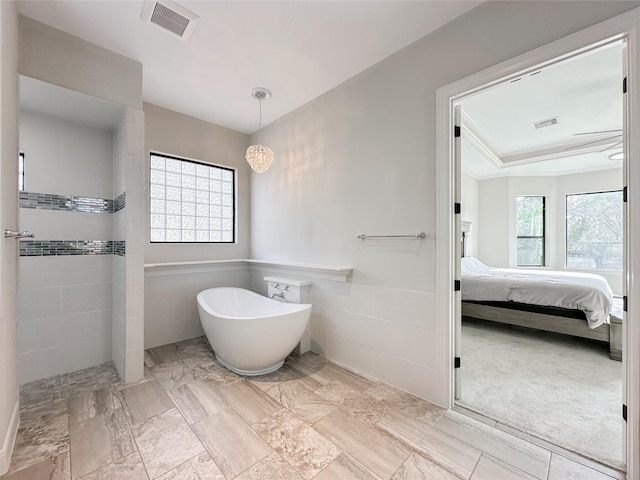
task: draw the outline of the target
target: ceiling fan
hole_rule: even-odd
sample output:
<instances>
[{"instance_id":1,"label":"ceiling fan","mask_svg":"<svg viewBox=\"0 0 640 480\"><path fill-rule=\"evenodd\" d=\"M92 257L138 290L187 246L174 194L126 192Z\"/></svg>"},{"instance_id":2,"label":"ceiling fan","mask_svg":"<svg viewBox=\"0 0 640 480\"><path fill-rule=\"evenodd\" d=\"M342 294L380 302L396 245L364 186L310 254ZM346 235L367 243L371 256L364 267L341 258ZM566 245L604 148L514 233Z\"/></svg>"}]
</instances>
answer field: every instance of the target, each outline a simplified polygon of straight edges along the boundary
<instances>
[{"instance_id":1,"label":"ceiling fan","mask_svg":"<svg viewBox=\"0 0 640 480\"><path fill-rule=\"evenodd\" d=\"M622 137L623 133L622 129L613 129L611 130L603 130L597 131L581 132L573 134L573 136L596 135L611 134L611 136L606 137L581 143L567 147L563 150L569 150L581 148L593 144L601 143L610 140L619 139L619 140L607 145L603 149L598 151L598 153L601 153L619 146L622 145L623 141Z\"/></svg>"}]
</instances>

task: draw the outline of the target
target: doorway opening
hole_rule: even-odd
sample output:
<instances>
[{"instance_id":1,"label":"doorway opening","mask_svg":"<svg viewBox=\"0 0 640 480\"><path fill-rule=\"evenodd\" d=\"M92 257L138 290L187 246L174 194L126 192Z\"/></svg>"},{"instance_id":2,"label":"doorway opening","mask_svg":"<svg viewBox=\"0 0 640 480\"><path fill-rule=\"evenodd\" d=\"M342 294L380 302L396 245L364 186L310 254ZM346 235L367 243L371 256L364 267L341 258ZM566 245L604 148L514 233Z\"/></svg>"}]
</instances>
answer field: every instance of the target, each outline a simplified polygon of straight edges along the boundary
<instances>
[{"instance_id":1,"label":"doorway opening","mask_svg":"<svg viewBox=\"0 0 640 480\"><path fill-rule=\"evenodd\" d=\"M456 370L456 404L612 467L624 470L623 441L624 421L620 413L623 397L622 341L624 245L623 193L624 183L624 87L626 42L618 39L458 99L453 103L460 125L455 179L461 200L461 315L456 320L457 351L463 367Z\"/></svg>"}]
</instances>

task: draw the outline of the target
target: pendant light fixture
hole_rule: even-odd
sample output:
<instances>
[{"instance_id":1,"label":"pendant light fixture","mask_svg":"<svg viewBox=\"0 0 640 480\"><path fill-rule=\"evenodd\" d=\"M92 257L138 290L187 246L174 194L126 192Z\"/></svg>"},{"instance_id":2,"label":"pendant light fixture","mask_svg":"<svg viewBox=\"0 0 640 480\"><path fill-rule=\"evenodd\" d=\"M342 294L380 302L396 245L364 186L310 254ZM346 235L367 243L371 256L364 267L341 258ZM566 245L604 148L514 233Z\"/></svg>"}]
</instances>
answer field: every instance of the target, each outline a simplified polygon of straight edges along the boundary
<instances>
[{"instance_id":1,"label":"pendant light fixture","mask_svg":"<svg viewBox=\"0 0 640 480\"><path fill-rule=\"evenodd\" d=\"M247 161L253 170L257 173L263 173L270 167L273 161L273 151L268 147L260 143L260 132L262 120L262 110L261 105L263 100L268 100L271 96L271 92L264 88L259 87L251 90L251 96L255 99L259 101L259 117L258 140L257 144L249 146L245 156Z\"/></svg>"}]
</instances>

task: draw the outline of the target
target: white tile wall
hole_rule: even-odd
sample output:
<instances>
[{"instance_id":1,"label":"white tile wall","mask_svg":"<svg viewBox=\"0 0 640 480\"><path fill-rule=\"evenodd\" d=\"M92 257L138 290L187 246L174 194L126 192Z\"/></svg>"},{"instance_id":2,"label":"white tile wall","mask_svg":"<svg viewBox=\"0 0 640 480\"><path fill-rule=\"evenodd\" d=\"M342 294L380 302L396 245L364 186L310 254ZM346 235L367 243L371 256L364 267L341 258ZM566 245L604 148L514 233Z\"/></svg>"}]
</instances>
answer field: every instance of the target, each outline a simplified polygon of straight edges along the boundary
<instances>
[{"instance_id":1,"label":"white tile wall","mask_svg":"<svg viewBox=\"0 0 640 480\"><path fill-rule=\"evenodd\" d=\"M368 346L376 350L382 351L399 356L401 352L402 334L401 325L397 323L357 314L348 314L349 332L349 340L364 345Z\"/></svg>"},{"instance_id":2,"label":"white tile wall","mask_svg":"<svg viewBox=\"0 0 640 480\"><path fill-rule=\"evenodd\" d=\"M20 365L20 382L24 383L53 375L85 368L111 360L112 316L112 283L103 281L106 262L97 256L62 256L58 257L21 257L20 311L18 324ZM49 284L45 287L39 286L33 288L29 286Z\"/></svg>"},{"instance_id":3,"label":"white tile wall","mask_svg":"<svg viewBox=\"0 0 640 480\"><path fill-rule=\"evenodd\" d=\"M403 324L424 328L435 331L437 323L437 319L435 314L436 308L436 294L418 292L387 288L375 287L373 297L373 315L377 317Z\"/></svg>"},{"instance_id":4,"label":"white tile wall","mask_svg":"<svg viewBox=\"0 0 640 480\"><path fill-rule=\"evenodd\" d=\"M25 190L34 192L110 198L112 194L113 162L112 132L57 119L40 114L20 111L20 147L25 153Z\"/></svg>"},{"instance_id":5,"label":"white tile wall","mask_svg":"<svg viewBox=\"0 0 640 480\"><path fill-rule=\"evenodd\" d=\"M419 328L403 325L402 328L402 358L419 364L425 366L436 369L438 350L433 346L437 345L437 336L435 332Z\"/></svg>"},{"instance_id":6,"label":"white tile wall","mask_svg":"<svg viewBox=\"0 0 640 480\"><path fill-rule=\"evenodd\" d=\"M349 282L310 279L313 283L311 289L312 308L311 321L311 350L352 370L383 381L431 401L436 401L435 382L436 352L434 348L436 342L435 295L427 293L381 287ZM267 291L264 276L275 274L266 269L253 267L250 272L250 285L253 290L263 294ZM299 278L293 270L291 278ZM280 272L278 276L287 276Z\"/></svg>"},{"instance_id":7,"label":"white tile wall","mask_svg":"<svg viewBox=\"0 0 640 480\"><path fill-rule=\"evenodd\" d=\"M373 351L373 366L372 375L376 378L425 399L434 401L437 397L436 387L437 383L437 379L436 370L413 363L395 356L378 351Z\"/></svg>"},{"instance_id":8,"label":"white tile wall","mask_svg":"<svg viewBox=\"0 0 640 480\"><path fill-rule=\"evenodd\" d=\"M196 296L199 292L208 288L228 286L248 288L249 282L249 275L247 269L235 267L223 268L213 266L195 269L171 269L160 272L152 268L145 271L144 296L144 345L146 349L178 341L196 337L204 334L198 317Z\"/></svg>"},{"instance_id":9,"label":"white tile wall","mask_svg":"<svg viewBox=\"0 0 640 480\"><path fill-rule=\"evenodd\" d=\"M112 255L99 256L20 257L20 284L19 339L20 382L24 383L53 375L77 370L100 364L113 359L112 338L121 334L113 319L114 306L124 312L121 290L114 290L113 275L124 272L124 268L114 264ZM20 112L20 147L25 153L25 186L27 191L45 193L113 199L113 136L110 131L98 129L29 112ZM30 209L20 209L20 229L34 231L38 240L113 240L113 215Z\"/></svg>"},{"instance_id":10,"label":"white tile wall","mask_svg":"<svg viewBox=\"0 0 640 480\"><path fill-rule=\"evenodd\" d=\"M106 214L86 213L20 208L20 223L21 229L30 231L36 235L36 239L51 240L112 240L112 214Z\"/></svg>"},{"instance_id":11,"label":"white tile wall","mask_svg":"<svg viewBox=\"0 0 640 480\"><path fill-rule=\"evenodd\" d=\"M327 333L325 340L326 344L326 348L324 355L331 360L343 365L354 371L368 376L372 376L372 362L373 348L339 337Z\"/></svg>"}]
</instances>

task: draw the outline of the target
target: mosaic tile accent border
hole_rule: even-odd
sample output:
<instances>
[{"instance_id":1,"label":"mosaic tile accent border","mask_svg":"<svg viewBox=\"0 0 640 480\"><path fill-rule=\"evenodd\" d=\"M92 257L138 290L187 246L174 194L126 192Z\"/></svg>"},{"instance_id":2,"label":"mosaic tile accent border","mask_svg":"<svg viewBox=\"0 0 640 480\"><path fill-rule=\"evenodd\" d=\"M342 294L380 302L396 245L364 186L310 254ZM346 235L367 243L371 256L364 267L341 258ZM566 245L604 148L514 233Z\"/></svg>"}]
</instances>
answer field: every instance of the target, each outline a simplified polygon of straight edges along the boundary
<instances>
[{"instance_id":1,"label":"mosaic tile accent border","mask_svg":"<svg viewBox=\"0 0 640 480\"><path fill-rule=\"evenodd\" d=\"M126 248L126 242L124 241L114 241L112 242L113 246L113 254L121 256L125 256Z\"/></svg>"},{"instance_id":2,"label":"mosaic tile accent border","mask_svg":"<svg viewBox=\"0 0 640 480\"><path fill-rule=\"evenodd\" d=\"M120 210L126 206L125 193L121 194L116 200L88 197L69 196L20 191L19 194L19 207L24 208L91 213L113 213Z\"/></svg>"},{"instance_id":3,"label":"mosaic tile accent border","mask_svg":"<svg viewBox=\"0 0 640 480\"><path fill-rule=\"evenodd\" d=\"M125 241L97 240L21 240L19 246L19 256L58 256L81 255L102 255L113 254L125 256Z\"/></svg>"},{"instance_id":4,"label":"mosaic tile accent border","mask_svg":"<svg viewBox=\"0 0 640 480\"><path fill-rule=\"evenodd\" d=\"M115 213L125 208L126 204L126 192L124 192L118 196L113 202L113 213Z\"/></svg>"}]
</instances>

